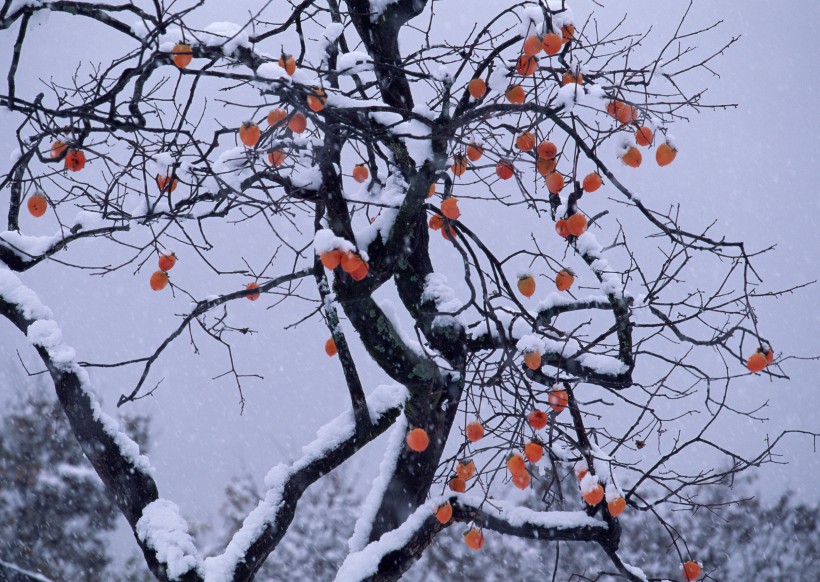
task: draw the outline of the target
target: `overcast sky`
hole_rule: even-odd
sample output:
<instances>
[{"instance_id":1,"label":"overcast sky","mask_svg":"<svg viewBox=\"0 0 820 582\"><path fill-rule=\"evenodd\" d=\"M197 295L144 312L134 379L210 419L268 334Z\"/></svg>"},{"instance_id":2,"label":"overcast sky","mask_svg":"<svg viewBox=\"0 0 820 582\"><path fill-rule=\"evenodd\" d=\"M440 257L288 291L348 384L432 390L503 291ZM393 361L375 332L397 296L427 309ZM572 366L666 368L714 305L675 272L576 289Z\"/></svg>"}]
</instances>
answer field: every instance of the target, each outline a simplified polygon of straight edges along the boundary
<instances>
[{"instance_id":1,"label":"overcast sky","mask_svg":"<svg viewBox=\"0 0 820 582\"><path fill-rule=\"evenodd\" d=\"M716 219L716 228L730 239L747 241L752 249L777 244L776 251L755 261L767 288L780 288L820 278L817 183L820 179L820 120L816 90L820 83L820 54L816 46L820 24L820 3L810 0L775 3L756 0L698 0L693 8L690 27L724 21L703 39L705 52L740 34L743 38L713 65L720 78L698 73L689 84L708 86L708 103L738 103L738 108L702 112L672 127L680 152L674 164L661 170L650 163L637 174L619 170L624 182L650 204L662 209L680 201L683 222L703 226ZM235 341L240 370L263 375L265 380L247 382L245 414L240 415L236 390L228 379L211 380L227 368L223 352L202 340L198 357L183 336L166 352L151 378L164 381L154 397L129 406L130 411L152 417L151 459L162 495L180 504L184 516L203 521L214 515L232 476L247 470L259 481L273 464L293 459L323 423L341 412L348 400L338 361L324 356L325 327L316 319L287 332L282 328L303 316L311 306L296 302L291 309L266 309L270 300L231 306L232 315L260 332ZM107 362L148 354L176 324L175 315L187 310L187 300L148 292L146 274L123 271L102 279L50 262L21 276L53 310L68 343L76 348L80 360ZM721 438L739 447L760 446L765 436L789 427L818 431L817 361L790 360L783 367L793 380L772 382L761 377L739 379L731 388L747 407L769 401L767 424L739 421L723 424ZM778 353L804 357L820 354L820 288L816 287L759 304L757 316ZM41 50L25 55L18 93L31 98L39 89L36 76L60 78L67 73L53 47L72 46L69 58L99 58L119 51L104 34L90 38L76 19L54 17L41 28ZM601 23L617 21L628 8L627 30L638 32L654 27L646 48L650 52L667 39L687 3L678 0L576 1L571 4L578 22L594 10ZM802 499L818 502L818 459L810 440L793 438L778 449L787 464L762 470L761 495L775 497L783 487L792 487ZM458 39L501 1L437 1L433 38ZM94 388L112 412L118 396L134 385L138 369L91 372ZM17 348L30 367L39 369L35 355L12 326L0 322L0 364L15 365ZM259 2L218 3L197 15L200 25L216 20L240 21ZM215 229L227 261L242 255L264 261L248 239L236 236L233 228ZM504 247L503 233L509 225L499 224L491 207L466 205L479 229ZM0 113L0 173L5 173L13 147L14 118ZM361 470L364 488L375 473L383 443L377 440L352 462ZM174 276L207 279L209 274L186 249L175 249L181 257ZM95 244L81 242L59 257L94 265ZM33 235L54 232L56 223L23 217L22 228ZM387 380L374 366L360 364L364 384L371 388ZM457 258L445 245L434 245L437 266L454 267ZM228 290L244 281L218 282L212 293ZM0 400L14 388L0 374ZM6 215L7 192L0 196L0 213ZM692 273L708 281L713 272ZM0 47L11 46L7 32ZM388 289L379 295L387 300L393 293ZM6 48L0 48L0 62L5 60ZM605 192L597 204L607 205Z\"/></svg>"}]
</instances>

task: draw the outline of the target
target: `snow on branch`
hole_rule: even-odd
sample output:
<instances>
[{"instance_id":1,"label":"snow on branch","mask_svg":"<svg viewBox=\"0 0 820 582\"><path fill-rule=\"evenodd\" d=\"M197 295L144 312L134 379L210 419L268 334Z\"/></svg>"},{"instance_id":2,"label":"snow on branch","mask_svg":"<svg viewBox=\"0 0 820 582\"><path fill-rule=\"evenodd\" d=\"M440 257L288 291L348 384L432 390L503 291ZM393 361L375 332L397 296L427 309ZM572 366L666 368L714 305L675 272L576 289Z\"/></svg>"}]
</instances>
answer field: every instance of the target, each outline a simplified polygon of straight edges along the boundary
<instances>
[{"instance_id":1,"label":"snow on branch","mask_svg":"<svg viewBox=\"0 0 820 582\"><path fill-rule=\"evenodd\" d=\"M345 560L334 579L338 582L357 582L374 579L378 576L394 576L407 570L444 527L436 519L434 514L437 507L449 500L453 508L453 522L473 522L480 527L506 534L532 539L547 540L580 540L597 542L603 544L609 543L613 534L606 523L592 518L582 511L569 512L561 511L539 512L530 509L496 501L491 506L483 499L473 498L463 495L432 498L422 505L398 528L385 534L359 551L351 553Z\"/></svg>"},{"instance_id":2,"label":"snow on branch","mask_svg":"<svg viewBox=\"0 0 820 582\"><path fill-rule=\"evenodd\" d=\"M230 582L237 579L243 579L255 570L255 566L266 558L282 538L293 518L298 500L308 487L322 476L349 458L365 444L375 438L391 426L408 396L407 390L402 386L382 386L373 391L367 398L372 424L367 432L357 431L353 410L349 409L319 429L315 440L303 448L303 456L289 466L280 464L273 468L265 478L266 492L264 497L244 521L242 527L234 535L223 553L205 560L205 575L207 582Z\"/></svg>"}]
</instances>

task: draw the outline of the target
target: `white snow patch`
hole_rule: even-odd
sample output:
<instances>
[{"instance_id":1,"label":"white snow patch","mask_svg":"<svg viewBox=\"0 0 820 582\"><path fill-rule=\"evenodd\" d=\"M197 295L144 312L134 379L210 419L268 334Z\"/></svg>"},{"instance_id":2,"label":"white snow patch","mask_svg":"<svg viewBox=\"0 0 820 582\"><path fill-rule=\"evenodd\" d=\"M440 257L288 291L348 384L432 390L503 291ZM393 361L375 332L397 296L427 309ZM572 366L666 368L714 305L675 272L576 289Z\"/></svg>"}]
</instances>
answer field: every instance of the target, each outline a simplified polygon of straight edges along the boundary
<instances>
[{"instance_id":1,"label":"white snow patch","mask_svg":"<svg viewBox=\"0 0 820 582\"><path fill-rule=\"evenodd\" d=\"M359 510L360 515L354 527L354 531L348 542L350 552L360 552L367 544L377 512L382 502L386 489L395 470L398 458L403 446L408 426L406 417L403 413L391 429L386 450L379 467L379 474L374 480L367 496Z\"/></svg>"},{"instance_id":2,"label":"white snow patch","mask_svg":"<svg viewBox=\"0 0 820 582\"><path fill-rule=\"evenodd\" d=\"M188 532L188 526L185 520L180 516L178 506L169 500L158 499L145 507L141 517L137 523L135 529L139 538L150 547L156 550L156 554L159 561L167 564L169 579L177 579L187 572L201 569L201 562L197 555L193 539Z\"/></svg>"}]
</instances>

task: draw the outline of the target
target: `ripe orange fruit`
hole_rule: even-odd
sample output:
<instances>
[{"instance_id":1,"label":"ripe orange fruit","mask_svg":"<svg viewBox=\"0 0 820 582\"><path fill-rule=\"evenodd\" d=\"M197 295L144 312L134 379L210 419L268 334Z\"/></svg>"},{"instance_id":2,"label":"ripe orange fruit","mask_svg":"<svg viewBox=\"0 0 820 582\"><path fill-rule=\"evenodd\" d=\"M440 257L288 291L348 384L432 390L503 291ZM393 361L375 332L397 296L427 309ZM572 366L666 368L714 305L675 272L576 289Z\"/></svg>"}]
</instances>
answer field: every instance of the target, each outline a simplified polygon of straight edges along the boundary
<instances>
[{"instance_id":1,"label":"ripe orange fruit","mask_svg":"<svg viewBox=\"0 0 820 582\"><path fill-rule=\"evenodd\" d=\"M563 238L567 238L570 234L567 220L563 219L559 219L555 224L555 229L558 234Z\"/></svg>"},{"instance_id":2,"label":"ripe orange fruit","mask_svg":"<svg viewBox=\"0 0 820 582\"><path fill-rule=\"evenodd\" d=\"M687 582L691 582L697 580L700 576L702 572L702 567L698 562L692 561L686 561L682 566L682 573L683 577Z\"/></svg>"},{"instance_id":3,"label":"ripe orange fruit","mask_svg":"<svg viewBox=\"0 0 820 582\"><path fill-rule=\"evenodd\" d=\"M775 354L771 348L769 348L767 352L766 350L767 365L769 365L773 363Z\"/></svg>"},{"instance_id":4,"label":"ripe orange fruit","mask_svg":"<svg viewBox=\"0 0 820 582\"><path fill-rule=\"evenodd\" d=\"M604 490L600 483L596 482L593 487L587 490L582 496L584 500L587 504L591 506L595 506L603 500L604 496Z\"/></svg>"},{"instance_id":5,"label":"ripe orange fruit","mask_svg":"<svg viewBox=\"0 0 820 582\"><path fill-rule=\"evenodd\" d=\"M526 275L519 278L518 281L518 288L520 293L526 297L530 297L535 293L536 284L534 278L530 275Z\"/></svg>"},{"instance_id":6,"label":"ripe orange fruit","mask_svg":"<svg viewBox=\"0 0 820 582\"><path fill-rule=\"evenodd\" d=\"M474 527L463 534L464 540L468 547L474 550L479 550L483 548L484 544L484 537L481 531Z\"/></svg>"},{"instance_id":7,"label":"ripe orange fruit","mask_svg":"<svg viewBox=\"0 0 820 582\"><path fill-rule=\"evenodd\" d=\"M538 145L537 152L539 158L547 159L551 159L555 158L558 152L558 148L553 142L549 141L543 141Z\"/></svg>"},{"instance_id":8,"label":"ripe orange fruit","mask_svg":"<svg viewBox=\"0 0 820 582\"><path fill-rule=\"evenodd\" d=\"M534 463L538 462L543 456L543 447L539 442L531 441L525 445L524 450L524 454L526 458L529 462Z\"/></svg>"},{"instance_id":9,"label":"ripe orange fruit","mask_svg":"<svg viewBox=\"0 0 820 582\"><path fill-rule=\"evenodd\" d=\"M274 127L280 124L287 116L286 110L279 108L274 108L268 113L267 117L267 121L270 126Z\"/></svg>"},{"instance_id":10,"label":"ripe orange fruit","mask_svg":"<svg viewBox=\"0 0 820 582\"><path fill-rule=\"evenodd\" d=\"M286 71L289 76L291 76L295 73L296 67L296 62L293 56L283 53L278 60L278 65Z\"/></svg>"},{"instance_id":11,"label":"ripe orange fruit","mask_svg":"<svg viewBox=\"0 0 820 582\"><path fill-rule=\"evenodd\" d=\"M288 123L288 128L295 133L300 134L304 132L307 126L307 120L304 114L298 112L293 115Z\"/></svg>"},{"instance_id":12,"label":"ripe orange fruit","mask_svg":"<svg viewBox=\"0 0 820 582\"><path fill-rule=\"evenodd\" d=\"M158 261L158 266L160 270L166 272L171 270L175 265L177 258L173 252L168 254L164 254L159 256Z\"/></svg>"},{"instance_id":13,"label":"ripe orange fruit","mask_svg":"<svg viewBox=\"0 0 820 582\"><path fill-rule=\"evenodd\" d=\"M524 490L529 486L531 479L529 472L525 471L525 472L519 475L514 475L512 478L512 483L518 488Z\"/></svg>"},{"instance_id":14,"label":"ripe orange fruit","mask_svg":"<svg viewBox=\"0 0 820 582\"><path fill-rule=\"evenodd\" d=\"M444 216L450 220L454 220L458 219L462 215L458 207L458 199L454 197L450 197L441 202L441 211Z\"/></svg>"},{"instance_id":15,"label":"ripe orange fruit","mask_svg":"<svg viewBox=\"0 0 820 582\"><path fill-rule=\"evenodd\" d=\"M526 95L524 89L519 85L514 85L507 89L506 97L509 102L513 104L523 104L525 100Z\"/></svg>"},{"instance_id":16,"label":"ripe orange fruit","mask_svg":"<svg viewBox=\"0 0 820 582\"><path fill-rule=\"evenodd\" d=\"M483 426L479 421L474 421L467 424L465 429L466 437L470 442L475 442L481 439L484 435L485 431Z\"/></svg>"},{"instance_id":17,"label":"ripe orange fruit","mask_svg":"<svg viewBox=\"0 0 820 582\"><path fill-rule=\"evenodd\" d=\"M444 524L448 523L452 517L453 513L453 508L449 502L445 502L445 503L437 508L435 512L435 516L439 523Z\"/></svg>"},{"instance_id":18,"label":"ripe orange fruit","mask_svg":"<svg viewBox=\"0 0 820 582\"><path fill-rule=\"evenodd\" d=\"M261 133L259 128L253 121L246 121L240 126L239 133L240 140L247 147L254 147L259 141Z\"/></svg>"},{"instance_id":19,"label":"ripe orange fruit","mask_svg":"<svg viewBox=\"0 0 820 582\"><path fill-rule=\"evenodd\" d=\"M611 500L607 504L609 512L613 517L617 517L623 512L626 507L626 503L625 499L619 496Z\"/></svg>"},{"instance_id":20,"label":"ripe orange fruit","mask_svg":"<svg viewBox=\"0 0 820 582\"><path fill-rule=\"evenodd\" d=\"M466 481L473 477L475 475L476 469L475 465L472 459L464 459L458 463L455 470L458 476Z\"/></svg>"},{"instance_id":21,"label":"ripe orange fruit","mask_svg":"<svg viewBox=\"0 0 820 582\"><path fill-rule=\"evenodd\" d=\"M677 150L668 143L663 143L656 149L656 161L658 165L662 167L671 164L677 154Z\"/></svg>"},{"instance_id":22,"label":"ripe orange fruit","mask_svg":"<svg viewBox=\"0 0 820 582\"><path fill-rule=\"evenodd\" d=\"M653 138L653 131L647 126L642 126L637 129L635 134L635 138L637 145L644 147L651 145Z\"/></svg>"},{"instance_id":23,"label":"ripe orange fruit","mask_svg":"<svg viewBox=\"0 0 820 582\"><path fill-rule=\"evenodd\" d=\"M28 209L31 215L38 218L44 215L48 206L47 199L42 194L36 193L29 198L27 204Z\"/></svg>"},{"instance_id":24,"label":"ripe orange fruit","mask_svg":"<svg viewBox=\"0 0 820 582\"><path fill-rule=\"evenodd\" d=\"M453 476L450 480L448 484L450 489L455 492L460 493L464 493L466 490L466 481L462 478L457 476Z\"/></svg>"},{"instance_id":25,"label":"ripe orange fruit","mask_svg":"<svg viewBox=\"0 0 820 582\"><path fill-rule=\"evenodd\" d=\"M507 180L513 177L514 173L514 166L509 162L503 160L497 163L496 169L496 173L499 178L503 180Z\"/></svg>"},{"instance_id":26,"label":"ripe orange fruit","mask_svg":"<svg viewBox=\"0 0 820 582\"><path fill-rule=\"evenodd\" d=\"M461 154L455 154L453 158L454 162L451 167L451 171L456 177L463 175L466 171L468 167L468 163L466 157Z\"/></svg>"},{"instance_id":27,"label":"ripe orange fruit","mask_svg":"<svg viewBox=\"0 0 820 582\"><path fill-rule=\"evenodd\" d=\"M600 175L594 172L587 175L584 179L582 184L583 190L590 193L596 191L601 187L602 183L602 179Z\"/></svg>"},{"instance_id":28,"label":"ripe orange fruit","mask_svg":"<svg viewBox=\"0 0 820 582\"><path fill-rule=\"evenodd\" d=\"M59 158L68 147L68 145L60 140L56 140L51 144L50 155L51 159Z\"/></svg>"},{"instance_id":29,"label":"ripe orange fruit","mask_svg":"<svg viewBox=\"0 0 820 582\"><path fill-rule=\"evenodd\" d=\"M324 267L330 270L333 270L340 265L342 255L338 248L330 251L322 253L320 256L320 259Z\"/></svg>"},{"instance_id":30,"label":"ripe orange fruit","mask_svg":"<svg viewBox=\"0 0 820 582\"><path fill-rule=\"evenodd\" d=\"M149 282L151 289L155 291L159 291L165 288L169 281L169 277L167 273L163 271L155 271L151 276Z\"/></svg>"},{"instance_id":31,"label":"ripe orange fruit","mask_svg":"<svg viewBox=\"0 0 820 582\"><path fill-rule=\"evenodd\" d=\"M280 149L276 149L268 152L268 161L273 167L277 168L283 165L288 156L284 151Z\"/></svg>"},{"instance_id":32,"label":"ripe orange fruit","mask_svg":"<svg viewBox=\"0 0 820 582\"><path fill-rule=\"evenodd\" d=\"M561 36L555 33L551 33L544 36L542 40L542 49L550 56L554 56L560 52L563 44Z\"/></svg>"},{"instance_id":33,"label":"ripe orange fruit","mask_svg":"<svg viewBox=\"0 0 820 582\"><path fill-rule=\"evenodd\" d=\"M443 227L444 223L444 219L441 215L435 214L429 220L428 224L430 229L435 230L439 230Z\"/></svg>"},{"instance_id":34,"label":"ripe orange fruit","mask_svg":"<svg viewBox=\"0 0 820 582\"><path fill-rule=\"evenodd\" d=\"M430 185L426 198L428 199L432 197L436 192L436 187L435 183L434 183Z\"/></svg>"},{"instance_id":35,"label":"ripe orange fruit","mask_svg":"<svg viewBox=\"0 0 820 582\"><path fill-rule=\"evenodd\" d=\"M369 176L369 171L366 165L362 163L356 164L352 172L352 176L356 182L361 183L365 182Z\"/></svg>"},{"instance_id":36,"label":"ripe orange fruit","mask_svg":"<svg viewBox=\"0 0 820 582\"><path fill-rule=\"evenodd\" d=\"M618 100L611 100L607 106L607 113L618 120L622 124L627 124L633 122L637 117L638 113L636 108L628 104Z\"/></svg>"},{"instance_id":37,"label":"ripe orange fruit","mask_svg":"<svg viewBox=\"0 0 820 582\"><path fill-rule=\"evenodd\" d=\"M538 158L536 164L536 168L538 173L543 176L547 176L554 171L557 165L557 161L555 158L551 159L542 158Z\"/></svg>"},{"instance_id":38,"label":"ripe orange fruit","mask_svg":"<svg viewBox=\"0 0 820 582\"><path fill-rule=\"evenodd\" d=\"M525 462L522 456L518 453L513 453L508 456L506 461L506 465L508 470L512 476L520 475L526 472L526 467Z\"/></svg>"},{"instance_id":39,"label":"ripe orange fruit","mask_svg":"<svg viewBox=\"0 0 820 582\"><path fill-rule=\"evenodd\" d=\"M560 193L564 186L564 178L560 173L556 172L551 172L546 178L546 185L548 189L551 193L556 194Z\"/></svg>"},{"instance_id":40,"label":"ripe orange fruit","mask_svg":"<svg viewBox=\"0 0 820 582\"><path fill-rule=\"evenodd\" d=\"M562 37L562 42L567 43L571 41L574 37L575 27L571 24L567 24L562 27L561 31Z\"/></svg>"},{"instance_id":41,"label":"ripe orange fruit","mask_svg":"<svg viewBox=\"0 0 820 582\"><path fill-rule=\"evenodd\" d=\"M86 158L83 152L79 150L69 150L64 159L65 168L73 172L77 172L83 169L86 162Z\"/></svg>"},{"instance_id":42,"label":"ripe orange fruit","mask_svg":"<svg viewBox=\"0 0 820 582\"><path fill-rule=\"evenodd\" d=\"M347 252L341 255L341 265L344 272L350 274L360 267L364 262L358 255L352 252Z\"/></svg>"},{"instance_id":43,"label":"ripe orange fruit","mask_svg":"<svg viewBox=\"0 0 820 582\"><path fill-rule=\"evenodd\" d=\"M178 43L173 47L172 52L173 53L172 60L178 68L182 69L188 66L192 60L192 49L188 44Z\"/></svg>"},{"instance_id":44,"label":"ripe orange fruit","mask_svg":"<svg viewBox=\"0 0 820 582\"><path fill-rule=\"evenodd\" d=\"M327 100L327 97L324 90L318 87L313 87L312 91L313 93L307 95L306 100L309 109L314 112L320 112L325 108L325 104Z\"/></svg>"},{"instance_id":45,"label":"ripe orange fruit","mask_svg":"<svg viewBox=\"0 0 820 582\"><path fill-rule=\"evenodd\" d=\"M166 193L172 192L176 189L178 184L178 180L175 177L159 175L156 178L156 182L158 187L161 192Z\"/></svg>"},{"instance_id":46,"label":"ripe orange fruit","mask_svg":"<svg viewBox=\"0 0 820 582\"><path fill-rule=\"evenodd\" d=\"M641 165L642 161L642 156L639 150L635 146L630 146L621 156L621 161L626 165L633 168L637 168Z\"/></svg>"},{"instance_id":47,"label":"ripe orange fruit","mask_svg":"<svg viewBox=\"0 0 820 582\"><path fill-rule=\"evenodd\" d=\"M749 371L753 373L757 373L763 370L768 364L766 355L758 351L753 354L747 359L746 366Z\"/></svg>"},{"instance_id":48,"label":"ripe orange fruit","mask_svg":"<svg viewBox=\"0 0 820 582\"><path fill-rule=\"evenodd\" d=\"M587 221L585 216L581 212L577 212L567 219L567 229L570 234L577 237L584 233L587 228Z\"/></svg>"},{"instance_id":49,"label":"ripe orange fruit","mask_svg":"<svg viewBox=\"0 0 820 582\"><path fill-rule=\"evenodd\" d=\"M558 414L559 414L565 409L568 404L568 395L566 391L560 389L551 391L548 397L548 402L552 409Z\"/></svg>"},{"instance_id":50,"label":"ripe orange fruit","mask_svg":"<svg viewBox=\"0 0 820 582\"><path fill-rule=\"evenodd\" d=\"M583 85L583 75L580 73L578 73L577 78L572 72L565 72L562 78L562 86L571 85L569 84L574 84Z\"/></svg>"},{"instance_id":51,"label":"ripe orange fruit","mask_svg":"<svg viewBox=\"0 0 820 582\"><path fill-rule=\"evenodd\" d=\"M325 351L328 356L331 357L335 356L338 352L337 351L337 347L333 338L331 337L326 341L325 346Z\"/></svg>"},{"instance_id":52,"label":"ripe orange fruit","mask_svg":"<svg viewBox=\"0 0 820 582\"><path fill-rule=\"evenodd\" d=\"M473 98L477 100L482 98L486 93L487 88L486 84L484 80L479 78L475 78L470 81L468 85L468 91Z\"/></svg>"},{"instance_id":53,"label":"ripe orange fruit","mask_svg":"<svg viewBox=\"0 0 820 582\"><path fill-rule=\"evenodd\" d=\"M524 362L527 367L532 370L538 370L541 366L541 362L542 358L540 353L536 351L531 351L524 354Z\"/></svg>"},{"instance_id":54,"label":"ripe orange fruit","mask_svg":"<svg viewBox=\"0 0 820 582\"><path fill-rule=\"evenodd\" d=\"M572 273L566 269L562 269L556 276L555 281L555 285L559 292L563 292L571 288L574 282L574 277Z\"/></svg>"},{"instance_id":55,"label":"ripe orange fruit","mask_svg":"<svg viewBox=\"0 0 820 582\"><path fill-rule=\"evenodd\" d=\"M467 156L469 160L474 162L479 160L483 155L483 147L475 143L472 143L467 146L466 151Z\"/></svg>"},{"instance_id":56,"label":"ripe orange fruit","mask_svg":"<svg viewBox=\"0 0 820 582\"><path fill-rule=\"evenodd\" d=\"M260 292L252 293L245 295L247 299L251 301L256 301L260 296ZM246 285L246 290L251 290L259 288L259 284L255 282L251 282Z\"/></svg>"},{"instance_id":57,"label":"ripe orange fruit","mask_svg":"<svg viewBox=\"0 0 820 582\"><path fill-rule=\"evenodd\" d=\"M534 56L542 51L542 45L541 40L538 35L531 35L526 38L524 42L522 51L525 55L530 56Z\"/></svg>"},{"instance_id":58,"label":"ripe orange fruit","mask_svg":"<svg viewBox=\"0 0 820 582\"><path fill-rule=\"evenodd\" d=\"M536 430L540 430L546 427L548 423L548 417L546 413L542 411L538 410L534 410L529 413L527 418L529 423L532 428Z\"/></svg>"},{"instance_id":59,"label":"ripe orange fruit","mask_svg":"<svg viewBox=\"0 0 820 582\"><path fill-rule=\"evenodd\" d=\"M427 449L429 442L428 436L425 430L421 428L415 428L408 432L406 438L406 442L411 451L418 452L422 452Z\"/></svg>"},{"instance_id":60,"label":"ripe orange fruit","mask_svg":"<svg viewBox=\"0 0 820 582\"><path fill-rule=\"evenodd\" d=\"M366 278L369 271L369 265L363 260L360 265L349 274L354 281L358 282Z\"/></svg>"},{"instance_id":61,"label":"ripe orange fruit","mask_svg":"<svg viewBox=\"0 0 820 582\"><path fill-rule=\"evenodd\" d=\"M538 60L536 56L521 55L516 62L516 72L520 75L525 77L533 75L538 69Z\"/></svg>"},{"instance_id":62,"label":"ripe orange fruit","mask_svg":"<svg viewBox=\"0 0 820 582\"><path fill-rule=\"evenodd\" d=\"M516 137L515 143L516 147L521 150L525 152L529 152L535 148L536 139L534 135L530 132L523 132Z\"/></svg>"}]
</instances>

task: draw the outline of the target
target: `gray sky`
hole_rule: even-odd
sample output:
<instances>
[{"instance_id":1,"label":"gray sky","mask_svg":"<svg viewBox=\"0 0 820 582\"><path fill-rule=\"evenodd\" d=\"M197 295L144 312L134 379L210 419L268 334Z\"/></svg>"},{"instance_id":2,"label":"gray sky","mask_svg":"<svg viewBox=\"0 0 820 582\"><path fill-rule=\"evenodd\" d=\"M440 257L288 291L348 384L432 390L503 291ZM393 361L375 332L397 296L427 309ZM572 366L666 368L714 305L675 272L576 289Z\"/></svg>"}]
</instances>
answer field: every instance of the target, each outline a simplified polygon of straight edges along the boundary
<instances>
[{"instance_id":1,"label":"gray sky","mask_svg":"<svg viewBox=\"0 0 820 582\"><path fill-rule=\"evenodd\" d=\"M777 243L777 251L755 261L767 288L780 288L820 278L817 183L820 178L820 119L815 88L820 86L820 65L816 46L820 24L820 3L810 0L777 3L741 0L695 1L690 27L722 19L724 23L704 38L703 51L718 47L735 34L743 38L714 64L720 79L697 74L688 85L708 84L707 102L739 104L736 109L703 112L671 128L681 152L672 166L660 170L652 163L631 174L621 168L619 176L648 203L660 208L681 202L683 222L703 226L717 218L716 228L730 239L744 239L754 249ZM129 408L152 417L151 459L162 495L180 504L184 516L203 521L214 515L230 478L245 469L260 481L271 465L294 458L322 424L337 415L348 403L338 360L324 356L325 327L318 319L286 332L282 328L302 316L309 307L297 302L294 309L265 310L269 300L231 306L235 322L246 322L260 332L235 341L240 371L263 374L264 381L247 381L245 413L240 416L236 390L228 379L210 380L227 369L223 352L200 339L201 356L194 355L184 336L166 352L151 378L165 378L156 395ZM149 292L146 271L133 276L128 270L101 279L51 263L39 266L22 277L53 310L68 343L75 347L81 360L108 362L147 354L177 324L174 315L187 310L187 300ZM817 362L790 359L784 366L792 382L772 382L761 377L739 379L731 386L737 400L748 407L768 401L768 424L731 421L721 425L721 438L743 449L786 427L818 430ZM820 293L817 286L759 304L758 316L777 352L802 357L820 354ZM687 2L664 0L596 3L579 0L571 4L579 22L594 8L602 22L612 22L629 9L628 31L654 29L645 49L651 52L666 40ZM818 502L818 458L809 439L792 438L778 450L788 465L764 468L760 494L771 499L788 485L804 500ZM463 1L437 2L434 35L458 38L500 1ZM57 37L39 53L27 55L25 65L42 77L66 75L52 49L83 31L58 25L65 19L52 16L47 33ZM175 249L181 260L172 274L205 295L237 287L244 280L216 281L213 290L197 283L210 277L186 249ZM118 395L133 386L138 370L91 371L95 389L112 412ZM260 265L266 259L230 227L214 228L226 264L242 255ZM14 350L20 348L24 361L36 368L35 354L6 323L0 329L0 361L15 361ZM259 2L232 2L230 11L222 8L202 17L201 25L213 20L242 21L246 7L259 6ZM365 477L374 476L383 443L378 440L353 461ZM103 35L84 39L84 46L71 52L71 58L117 52ZM463 205L489 238L498 225L492 207ZM0 164L6 168L12 147L13 120L0 113ZM58 257L93 264L96 252L92 243L80 242ZM31 234L50 234L56 223L25 218L21 227ZM372 365L359 367L365 386L374 387L387 379ZM434 246L437 265L455 268L455 254L443 245ZM22 79L20 92L28 96L39 90L34 75ZM611 192L602 192L597 203L604 207ZM0 197L0 213L6 214L6 195ZM708 283L712 272L693 273ZM1 399L10 389L3 381ZM365 356L357 343L355 353ZM9 36L0 39L8 47Z\"/></svg>"}]
</instances>

